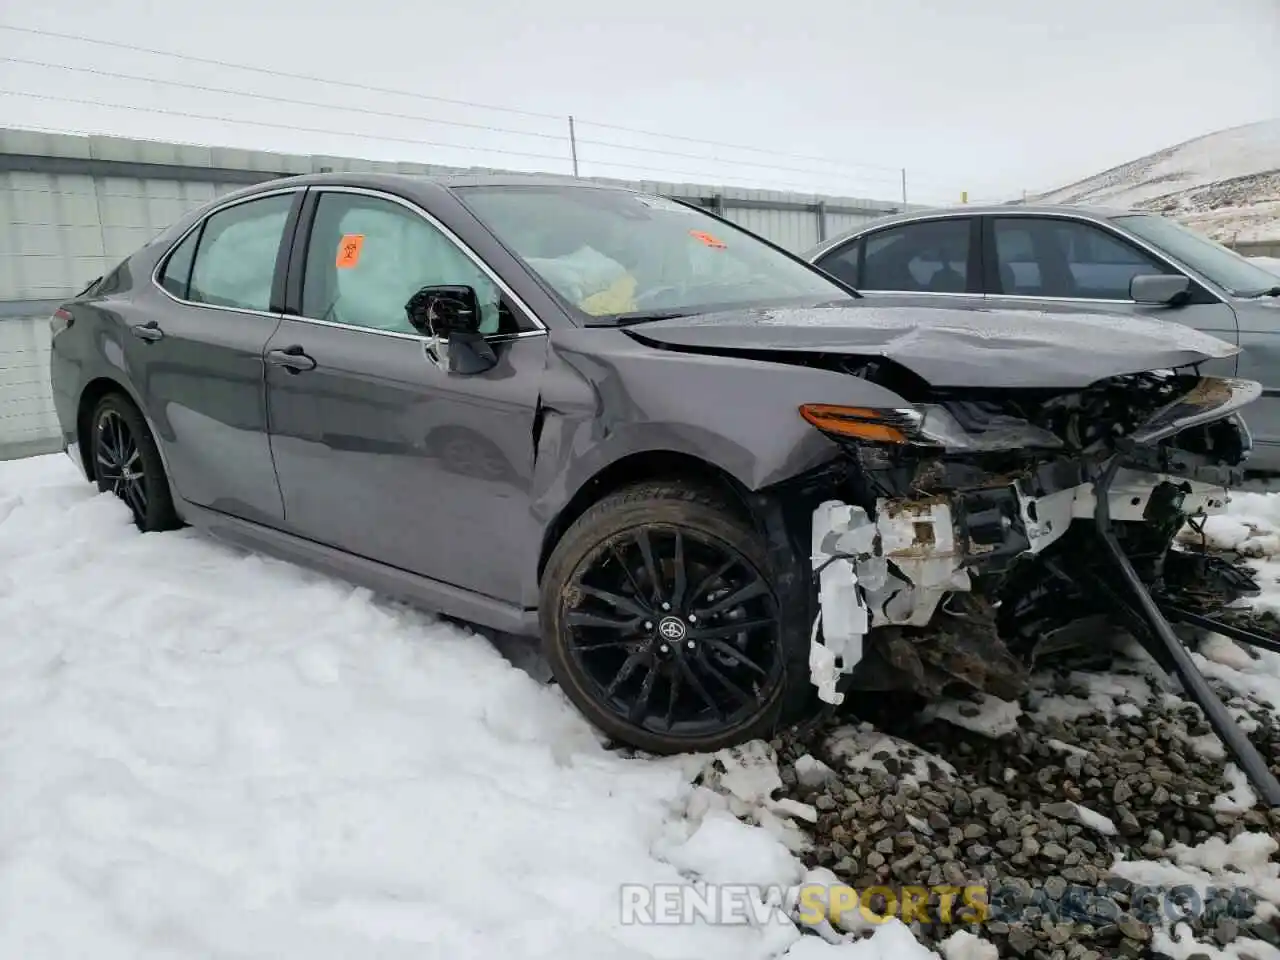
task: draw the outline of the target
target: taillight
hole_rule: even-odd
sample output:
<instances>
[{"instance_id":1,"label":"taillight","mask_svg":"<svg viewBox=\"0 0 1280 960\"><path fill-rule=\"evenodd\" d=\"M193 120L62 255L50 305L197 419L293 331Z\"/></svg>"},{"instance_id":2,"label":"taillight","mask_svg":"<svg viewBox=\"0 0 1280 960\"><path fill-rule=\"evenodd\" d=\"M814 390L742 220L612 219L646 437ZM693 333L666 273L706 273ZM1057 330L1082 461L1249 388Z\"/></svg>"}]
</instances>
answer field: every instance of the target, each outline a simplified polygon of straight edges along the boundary
<instances>
[{"instance_id":1,"label":"taillight","mask_svg":"<svg viewBox=\"0 0 1280 960\"><path fill-rule=\"evenodd\" d=\"M61 307L55 311L50 320L50 328L54 336L73 325L74 319L73 314L65 308Z\"/></svg>"}]
</instances>

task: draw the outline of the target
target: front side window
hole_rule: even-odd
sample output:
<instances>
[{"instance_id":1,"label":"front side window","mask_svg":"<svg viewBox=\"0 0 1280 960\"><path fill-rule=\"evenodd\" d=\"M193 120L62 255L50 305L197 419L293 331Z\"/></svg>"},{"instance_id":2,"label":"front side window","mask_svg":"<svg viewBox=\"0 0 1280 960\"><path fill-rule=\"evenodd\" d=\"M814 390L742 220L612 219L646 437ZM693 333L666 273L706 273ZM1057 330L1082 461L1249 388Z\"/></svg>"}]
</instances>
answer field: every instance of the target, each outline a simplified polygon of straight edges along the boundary
<instances>
[{"instance_id":1,"label":"front side window","mask_svg":"<svg viewBox=\"0 0 1280 960\"><path fill-rule=\"evenodd\" d=\"M861 289L876 291L932 293L964 293L968 288L968 269L971 226L968 218L956 218L910 223L876 232L864 239L865 249L861 271Z\"/></svg>"},{"instance_id":2,"label":"front side window","mask_svg":"<svg viewBox=\"0 0 1280 960\"><path fill-rule=\"evenodd\" d=\"M641 313L692 314L722 308L820 302L849 298L850 294L820 271L782 253L751 234L684 205L656 196L582 186L545 186L457 187L454 191L491 232L566 302L589 316L611 322L620 315Z\"/></svg>"},{"instance_id":3,"label":"front side window","mask_svg":"<svg viewBox=\"0 0 1280 960\"><path fill-rule=\"evenodd\" d=\"M1248 297L1257 296L1275 287L1275 276L1227 247L1168 218L1156 215L1135 215L1114 217L1112 222L1189 267L1234 296Z\"/></svg>"},{"instance_id":4,"label":"front side window","mask_svg":"<svg viewBox=\"0 0 1280 960\"><path fill-rule=\"evenodd\" d=\"M1022 296L1109 300L1130 300L1130 283L1135 276L1172 273L1171 268L1132 245L1094 225L1077 220L1029 217L993 218L993 230L997 266L999 272L997 293Z\"/></svg>"},{"instance_id":5,"label":"front side window","mask_svg":"<svg viewBox=\"0 0 1280 960\"><path fill-rule=\"evenodd\" d=\"M468 285L476 291L481 307L481 334L513 333L520 330L513 315L505 308L499 287L457 245L421 215L391 200L359 194L326 191L320 197L308 244L302 295L302 313L305 317L372 329L411 334L421 333L409 321L406 305L423 286Z\"/></svg>"},{"instance_id":6,"label":"front side window","mask_svg":"<svg viewBox=\"0 0 1280 960\"><path fill-rule=\"evenodd\" d=\"M188 299L197 303L260 311L269 311L272 285L278 253L294 195L286 193L237 204L210 216L201 231L190 276Z\"/></svg>"}]
</instances>

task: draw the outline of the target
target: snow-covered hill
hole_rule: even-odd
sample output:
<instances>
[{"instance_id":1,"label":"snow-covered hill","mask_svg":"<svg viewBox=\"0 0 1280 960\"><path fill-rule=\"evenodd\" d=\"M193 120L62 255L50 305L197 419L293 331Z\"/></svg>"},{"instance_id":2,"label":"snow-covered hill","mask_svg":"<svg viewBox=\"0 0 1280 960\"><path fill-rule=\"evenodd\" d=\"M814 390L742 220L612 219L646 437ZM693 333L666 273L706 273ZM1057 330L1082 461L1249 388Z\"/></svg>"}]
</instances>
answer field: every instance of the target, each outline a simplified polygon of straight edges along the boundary
<instances>
[{"instance_id":1,"label":"snow-covered hill","mask_svg":"<svg viewBox=\"0 0 1280 960\"><path fill-rule=\"evenodd\" d=\"M1219 131L1175 145L1034 198L1037 203L1088 204L1141 209L1168 215L1223 242L1280 241L1280 118Z\"/></svg>"}]
</instances>

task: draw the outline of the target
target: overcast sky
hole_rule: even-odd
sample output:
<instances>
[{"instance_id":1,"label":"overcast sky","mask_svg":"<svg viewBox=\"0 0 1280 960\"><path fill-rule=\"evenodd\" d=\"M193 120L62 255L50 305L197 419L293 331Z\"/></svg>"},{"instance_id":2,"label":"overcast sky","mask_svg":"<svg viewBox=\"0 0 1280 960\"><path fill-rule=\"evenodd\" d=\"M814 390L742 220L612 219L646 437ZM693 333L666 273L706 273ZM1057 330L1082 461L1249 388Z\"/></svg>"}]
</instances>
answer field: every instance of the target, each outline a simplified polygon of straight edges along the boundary
<instances>
[{"instance_id":1,"label":"overcast sky","mask_svg":"<svg viewBox=\"0 0 1280 960\"><path fill-rule=\"evenodd\" d=\"M467 0L414 4L396 0L167 0L46 0L0 7L0 24L82 36L336 81L324 84L101 45L0 29L0 90L41 94L43 100L0 91L0 125L313 153L571 172L566 116L576 115L581 174L705 182L900 200L902 167L912 202L1002 199L1056 186L1201 133L1280 115L1280 0L832 0L811 4L733 0L659 0L622 4L576 0ZM249 92L260 98L179 87L177 83ZM422 98L461 100L535 114L485 109ZM105 72L172 82L120 79Z\"/></svg>"}]
</instances>

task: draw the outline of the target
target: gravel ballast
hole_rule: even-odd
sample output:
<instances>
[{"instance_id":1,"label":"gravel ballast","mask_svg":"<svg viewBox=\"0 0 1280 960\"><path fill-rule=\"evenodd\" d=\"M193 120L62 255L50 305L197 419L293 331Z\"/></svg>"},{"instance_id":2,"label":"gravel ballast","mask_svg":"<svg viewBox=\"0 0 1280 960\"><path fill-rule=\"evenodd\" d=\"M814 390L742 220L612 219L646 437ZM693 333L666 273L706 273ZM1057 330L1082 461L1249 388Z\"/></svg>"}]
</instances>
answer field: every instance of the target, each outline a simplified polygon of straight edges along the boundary
<instances>
[{"instance_id":1,"label":"gravel ballast","mask_svg":"<svg viewBox=\"0 0 1280 960\"><path fill-rule=\"evenodd\" d=\"M947 710L904 711L901 702L851 696L839 716L818 727L773 740L783 786L778 798L814 808L817 822L800 824L812 843L801 855L809 868L823 868L856 890L985 886L990 912L986 922L963 927L943 921L947 904L934 890L926 916L910 924L918 939L935 948L961 928L994 945L1000 957L1071 960L1111 957L1186 957L1187 944L1169 947L1170 931L1178 920L1177 938L1191 934L1207 951L1231 943L1238 957L1270 958L1280 941L1280 918L1249 884L1266 886L1245 865L1228 863L1209 871L1181 867L1203 846L1246 851L1268 863L1280 839L1280 814L1255 805L1255 799L1194 704L1157 688L1147 664L1101 674L1071 672L1043 675L1012 724L1010 705L997 704L990 737L981 731L993 704L949 704ZM1220 695L1244 721L1256 746L1280 771L1280 724L1272 710L1216 684ZM958 896L950 903L953 921L966 916Z\"/></svg>"}]
</instances>

